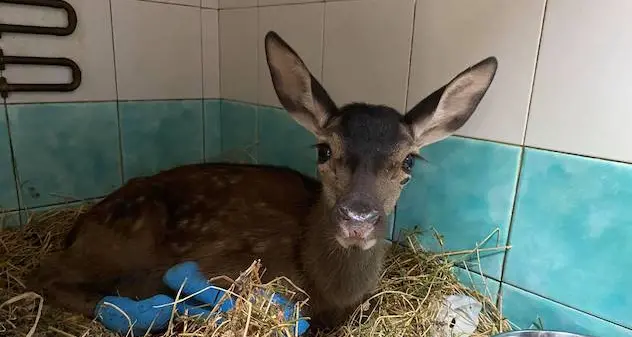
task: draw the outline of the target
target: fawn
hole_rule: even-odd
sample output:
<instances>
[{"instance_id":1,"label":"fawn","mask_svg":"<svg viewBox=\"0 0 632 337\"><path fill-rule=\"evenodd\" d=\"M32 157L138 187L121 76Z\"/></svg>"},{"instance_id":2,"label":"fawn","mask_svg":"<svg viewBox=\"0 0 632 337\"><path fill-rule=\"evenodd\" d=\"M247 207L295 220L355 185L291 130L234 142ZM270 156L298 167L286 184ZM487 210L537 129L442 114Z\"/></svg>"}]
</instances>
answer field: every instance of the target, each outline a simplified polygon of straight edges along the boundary
<instances>
[{"instance_id":1,"label":"fawn","mask_svg":"<svg viewBox=\"0 0 632 337\"><path fill-rule=\"evenodd\" d=\"M315 135L320 181L286 168L267 166L213 163L188 165L161 172L153 176L132 179L81 215L67 237L65 249L43 260L30 282L33 288L41 290L54 305L92 317L97 300L104 296L116 294L131 297L149 297L162 290L161 276L171 265L188 260L195 260L208 278L225 275L234 279L256 259L260 259L265 267L264 281L283 276L290 278L310 295L308 313L314 327L331 328L343 322L377 285L386 249L387 216L393 211L402 189L407 183L420 148L450 136L467 122L491 84L497 70L497 60L493 57L487 58L459 74L447 84L434 92L405 114L387 106L356 103L338 107L291 47L272 30L265 37L265 52L275 91L282 105L297 122Z\"/></svg>"}]
</instances>

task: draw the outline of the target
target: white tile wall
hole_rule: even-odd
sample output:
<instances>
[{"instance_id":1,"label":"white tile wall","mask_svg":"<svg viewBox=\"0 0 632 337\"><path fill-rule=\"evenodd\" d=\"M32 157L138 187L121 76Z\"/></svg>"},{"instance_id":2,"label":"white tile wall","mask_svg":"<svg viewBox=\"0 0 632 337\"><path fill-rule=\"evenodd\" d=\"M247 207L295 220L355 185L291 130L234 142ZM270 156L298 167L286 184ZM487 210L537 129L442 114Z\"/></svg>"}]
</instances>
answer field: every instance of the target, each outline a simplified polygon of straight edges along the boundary
<instances>
[{"instance_id":1,"label":"white tile wall","mask_svg":"<svg viewBox=\"0 0 632 337\"><path fill-rule=\"evenodd\" d=\"M201 7L205 8L218 9L219 7L219 0L201 0Z\"/></svg>"},{"instance_id":2,"label":"white tile wall","mask_svg":"<svg viewBox=\"0 0 632 337\"><path fill-rule=\"evenodd\" d=\"M527 145L579 154L632 162L632 134L629 129L632 124L632 113L630 95L632 91L632 62L632 2L625 0L606 0L597 2L589 0L555 0L548 3L543 36L526 139Z\"/></svg>"},{"instance_id":3,"label":"white tile wall","mask_svg":"<svg viewBox=\"0 0 632 337\"><path fill-rule=\"evenodd\" d=\"M218 0L220 9L236 8L255 7L256 7L258 3L257 0Z\"/></svg>"},{"instance_id":4,"label":"white tile wall","mask_svg":"<svg viewBox=\"0 0 632 337\"><path fill-rule=\"evenodd\" d=\"M220 65L222 98L257 103L257 89L258 85L257 76L258 72L257 61L258 37L257 8L221 10L219 14L220 49Z\"/></svg>"},{"instance_id":5,"label":"white tile wall","mask_svg":"<svg viewBox=\"0 0 632 337\"><path fill-rule=\"evenodd\" d=\"M474 115L458 134L472 137L518 144L522 143L532 82L536 60L540 31L544 8L544 0L480 0L473 2L464 2L460 0L418 0L417 7L409 92L407 105L410 109L421 99L448 82L454 76L471 65L488 56L496 56L499 62L499 66L494 82Z\"/></svg>"},{"instance_id":6,"label":"white tile wall","mask_svg":"<svg viewBox=\"0 0 632 337\"><path fill-rule=\"evenodd\" d=\"M265 55L264 42L265 34L271 30L275 31L295 49L312 73L315 78L321 80L323 40L323 27L324 3L266 7L260 8L259 13L259 25L257 41L259 45L258 52L258 104L281 107L272 85L270 74Z\"/></svg>"},{"instance_id":7,"label":"white tile wall","mask_svg":"<svg viewBox=\"0 0 632 337\"><path fill-rule=\"evenodd\" d=\"M356 101L385 104L403 111L405 106L413 22L414 0L366 0L362 1L343 1L326 3L323 78L324 86L338 105Z\"/></svg>"},{"instance_id":8,"label":"white tile wall","mask_svg":"<svg viewBox=\"0 0 632 337\"><path fill-rule=\"evenodd\" d=\"M8 99L8 103L31 102L89 101L116 100L116 93L110 10L109 0L67 0L75 9L78 16L78 26L72 35L63 37L14 34L4 34L0 40L0 46L6 55L50 57L67 57L76 62L82 70L82 83L76 91L68 93L12 93ZM25 24L45 26L64 26L66 21L65 12L46 8L35 9L31 7L4 4L0 4L0 22L18 24ZM40 66L8 66L4 74L9 82L18 83L57 83L70 81L70 72L64 68Z\"/></svg>"},{"instance_id":9,"label":"white tile wall","mask_svg":"<svg viewBox=\"0 0 632 337\"><path fill-rule=\"evenodd\" d=\"M204 98L220 98L220 80L219 57L219 32L218 11L210 9L202 9L202 38L203 47L202 51L203 63L203 76Z\"/></svg>"},{"instance_id":10,"label":"white tile wall","mask_svg":"<svg viewBox=\"0 0 632 337\"><path fill-rule=\"evenodd\" d=\"M548 149L632 162L632 137L627 128L632 122L627 95L632 89L628 76L632 71L627 65L632 57L632 4L625 0L605 0L597 4L591 0L550 0L548 4L526 135L524 133L543 17L544 0L478 0L475 5L456 0L165 0L148 1L128 0L68 0L77 10L79 23L74 35L64 37L5 34L0 41L0 46L7 55L66 57L76 60L83 72L83 81L77 91L69 93L12 93L8 103L116 100L124 100L141 99L222 98L279 106L271 84L263 50L263 37L268 30L275 30L297 50L310 69L340 105L353 101L387 104L404 111L468 66L489 55L497 56L500 64L496 80L474 116L458 134L484 139L519 144ZM0 22L63 26L66 17L62 11L0 4ZM55 83L70 80L69 72L62 68L10 66L2 73L11 82Z\"/></svg>"},{"instance_id":11,"label":"white tile wall","mask_svg":"<svg viewBox=\"0 0 632 337\"><path fill-rule=\"evenodd\" d=\"M125 0L112 0L112 8L117 80L119 100L198 98L202 97L202 68L201 17L199 8L150 2Z\"/></svg>"}]
</instances>

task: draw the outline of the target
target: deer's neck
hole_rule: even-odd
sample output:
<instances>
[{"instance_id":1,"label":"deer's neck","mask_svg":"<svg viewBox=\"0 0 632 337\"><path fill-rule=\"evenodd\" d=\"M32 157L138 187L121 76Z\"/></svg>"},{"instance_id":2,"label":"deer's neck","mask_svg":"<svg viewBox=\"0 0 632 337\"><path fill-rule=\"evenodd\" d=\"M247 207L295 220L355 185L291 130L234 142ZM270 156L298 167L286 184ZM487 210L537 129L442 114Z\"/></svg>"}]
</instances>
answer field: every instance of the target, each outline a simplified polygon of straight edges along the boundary
<instances>
[{"instance_id":1,"label":"deer's neck","mask_svg":"<svg viewBox=\"0 0 632 337\"><path fill-rule=\"evenodd\" d=\"M314 206L310 215L307 219L306 234L304 238L301 257L310 284L314 291L329 301L333 301L340 306L354 305L376 287L382 268L385 252L386 244L381 240L369 250L363 250L358 247L344 248L334 238L336 226L332 224L327 208L323 202L319 202Z\"/></svg>"}]
</instances>

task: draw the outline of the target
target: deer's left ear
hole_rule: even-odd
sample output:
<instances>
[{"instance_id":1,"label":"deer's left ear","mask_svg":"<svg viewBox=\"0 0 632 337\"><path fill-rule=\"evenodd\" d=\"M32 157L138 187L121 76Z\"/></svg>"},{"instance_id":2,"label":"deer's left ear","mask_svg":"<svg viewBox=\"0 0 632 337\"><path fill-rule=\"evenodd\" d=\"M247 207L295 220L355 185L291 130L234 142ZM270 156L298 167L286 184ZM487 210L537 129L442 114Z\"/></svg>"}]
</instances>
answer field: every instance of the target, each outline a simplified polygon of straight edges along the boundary
<instances>
[{"instance_id":1,"label":"deer's left ear","mask_svg":"<svg viewBox=\"0 0 632 337\"><path fill-rule=\"evenodd\" d=\"M403 117L404 123L409 126L416 146L421 147L441 140L453 134L467 122L484 96L492 82L497 69L498 63L496 57L489 57L472 66L459 74L450 82L421 101Z\"/></svg>"}]
</instances>

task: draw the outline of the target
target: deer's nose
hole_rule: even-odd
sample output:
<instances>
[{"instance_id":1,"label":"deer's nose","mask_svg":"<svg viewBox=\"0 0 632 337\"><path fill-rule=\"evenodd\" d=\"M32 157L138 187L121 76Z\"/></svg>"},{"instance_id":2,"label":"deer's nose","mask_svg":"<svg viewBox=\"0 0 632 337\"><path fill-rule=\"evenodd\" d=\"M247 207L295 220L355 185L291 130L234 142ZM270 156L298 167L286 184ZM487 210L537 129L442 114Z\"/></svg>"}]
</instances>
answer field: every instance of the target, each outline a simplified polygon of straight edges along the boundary
<instances>
[{"instance_id":1,"label":"deer's nose","mask_svg":"<svg viewBox=\"0 0 632 337\"><path fill-rule=\"evenodd\" d=\"M366 206L358 205L354 207L350 205L342 205L339 207L339 211L343 220L350 222L352 224L357 224L374 225L379 218L379 212L376 210Z\"/></svg>"}]
</instances>

